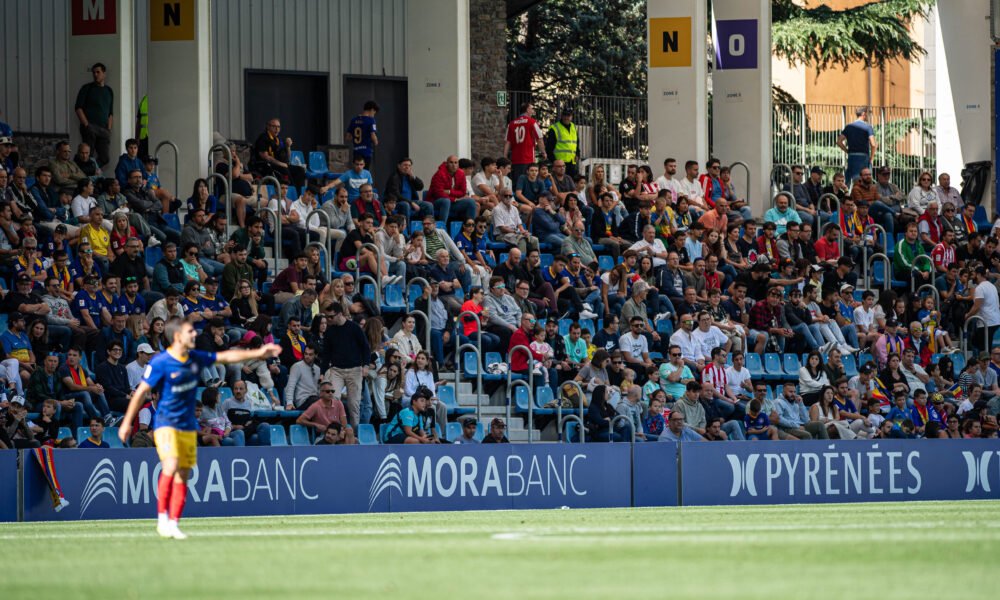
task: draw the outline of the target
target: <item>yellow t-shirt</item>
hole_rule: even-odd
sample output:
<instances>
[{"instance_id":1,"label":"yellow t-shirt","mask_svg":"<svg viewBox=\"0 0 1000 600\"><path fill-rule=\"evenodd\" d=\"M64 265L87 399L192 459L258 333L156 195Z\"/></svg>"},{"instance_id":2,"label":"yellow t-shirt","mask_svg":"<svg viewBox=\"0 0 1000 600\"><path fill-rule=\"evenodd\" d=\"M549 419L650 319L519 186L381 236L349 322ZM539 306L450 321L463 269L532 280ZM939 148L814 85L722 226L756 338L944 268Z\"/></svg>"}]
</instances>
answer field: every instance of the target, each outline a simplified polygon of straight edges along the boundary
<instances>
[{"instance_id":1,"label":"yellow t-shirt","mask_svg":"<svg viewBox=\"0 0 1000 600\"><path fill-rule=\"evenodd\" d=\"M80 241L89 241L94 254L101 256L108 256L110 245L110 236L108 232L101 227L94 228L89 222L80 228Z\"/></svg>"}]
</instances>

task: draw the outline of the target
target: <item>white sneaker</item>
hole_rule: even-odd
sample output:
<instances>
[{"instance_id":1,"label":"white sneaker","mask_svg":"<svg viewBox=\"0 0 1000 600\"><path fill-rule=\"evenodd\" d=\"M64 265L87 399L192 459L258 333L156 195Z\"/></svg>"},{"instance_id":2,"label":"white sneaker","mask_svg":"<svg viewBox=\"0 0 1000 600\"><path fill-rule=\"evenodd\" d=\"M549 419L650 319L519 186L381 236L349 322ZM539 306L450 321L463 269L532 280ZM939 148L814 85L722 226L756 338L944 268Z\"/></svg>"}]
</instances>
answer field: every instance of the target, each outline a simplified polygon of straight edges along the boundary
<instances>
[{"instance_id":1,"label":"white sneaker","mask_svg":"<svg viewBox=\"0 0 1000 600\"><path fill-rule=\"evenodd\" d=\"M660 321L662 320L669 319L671 315L670 311L657 314L654 318L654 322Z\"/></svg>"},{"instance_id":2,"label":"white sneaker","mask_svg":"<svg viewBox=\"0 0 1000 600\"><path fill-rule=\"evenodd\" d=\"M151 236L148 240L147 247L153 248L152 247L160 246L162 242L155 237Z\"/></svg>"},{"instance_id":3,"label":"white sneaker","mask_svg":"<svg viewBox=\"0 0 1000 600\"><path fill-rule=\"evenodd\" d=\"M177 521L168 521L168 527L171 538L177 540L182 540L187 539L187 535L180 530L178 526Z\"/></svg>"},{"instance_id":4,"label":"white sneaker","mask_svg":"<svg viewBox=\"0 0 1000 600\"><path fill-rule=\"evenodd\" d=\"M853 354L858 350L846 344L842 345L838 345L837 347L841 352L843 354Z\"/></svg>"},{"instance_id":5,"label":"white sneaker","mask_svg":"<svg viewBox=\"0 0 1000 600\"><path fill-rule=\"evenodd\" d=\"M158 534L161 538L168 538L168 539L173 537L173 531L169 524L165 522L161 523L158 522L156 530Z\"/></svg>"},{"instance_id":6,"label":"white sneaker","mask_svg":"<svg viewBox=\"0 0 1000 600\"><path fill-rule=\"evenodd\" d=\"M597 318L597 314L592 312L588 310L582 310L579 314L579 318L589 320Z\"/></svg>"},{"instance_id":7,"label":"white sneaker","mask_svg":"<svg viewBox=\"0 0 1000 600\"><path fill-rule=\"evenodd\" d=\"M585 303L582 304L583 307L586 311L593 312L593 308L591 304L585 302Z\"/></svg>"},{"instance_id":8,"label":"white sneaker","mask_svg":"<svg viewBox=\"0 0 1000 600\"><path fill-rule=\"evenodd\" d=\"M952 354L956 353L961 352L960 348L955 346L951 346L946 348L945 348L942 353L945 354Z\"/></svg>"},{"instance_id":9,"label":"white sneaker","mask_svg":"<svg viewBox=\"0 0 1000 600\"><path fill-rule=\"evenodd\" d=\"M55 511L58 512L70 505L70 502L64 498L60 498L59 502L54 508Z\"/></svg>"}]
</instances>

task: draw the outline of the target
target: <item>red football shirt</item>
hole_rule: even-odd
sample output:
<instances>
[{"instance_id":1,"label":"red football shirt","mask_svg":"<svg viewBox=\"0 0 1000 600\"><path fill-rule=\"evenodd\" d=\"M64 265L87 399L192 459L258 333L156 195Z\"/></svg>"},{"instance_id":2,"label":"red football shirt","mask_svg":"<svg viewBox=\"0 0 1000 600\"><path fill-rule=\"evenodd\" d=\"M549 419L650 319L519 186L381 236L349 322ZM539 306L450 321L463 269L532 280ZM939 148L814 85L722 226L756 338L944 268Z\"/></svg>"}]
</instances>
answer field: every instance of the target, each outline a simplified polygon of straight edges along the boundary
<instances>
[{"instance_id":1,"label":"red football shirt","mask_svg":"<svg viewBox=\"0 0 1000 600\"><path fill-rule=\"evenodd\" d=\"M535 162L534 149L538 141L542 136L542 132L536 120L526 115L521 115L509 123L506 137L506 141L510 143L511 149L511 163L516 164L529 164Z\"/></svg>"}]
</instances>

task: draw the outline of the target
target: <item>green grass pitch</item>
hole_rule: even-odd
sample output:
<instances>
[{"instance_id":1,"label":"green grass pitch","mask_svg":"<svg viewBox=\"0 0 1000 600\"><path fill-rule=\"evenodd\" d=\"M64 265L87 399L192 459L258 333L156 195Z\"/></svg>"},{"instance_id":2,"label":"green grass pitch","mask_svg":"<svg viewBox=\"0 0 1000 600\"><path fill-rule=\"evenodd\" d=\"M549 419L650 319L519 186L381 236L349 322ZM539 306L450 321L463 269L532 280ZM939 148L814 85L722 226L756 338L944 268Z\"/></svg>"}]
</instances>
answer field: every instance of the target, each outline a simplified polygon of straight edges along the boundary
<instances>
[{"instance_id":1,"label":"green grass pitch","mask_svg":"<svg viewBox=\"0 0 1000 600\"><path fill-rule=\"evenodd\" d=\"M160 540L154 533L154 520L0 525L0 539L7 561L0 583L2 598L268 598L272 599L329 598L449 599L454 598L741 598L939 598L983 598L996 596L996 560L1000 553L1000 501L789 506L472 512L200 519L182 521L188 541Z\"/></svg>"}]
</instances>

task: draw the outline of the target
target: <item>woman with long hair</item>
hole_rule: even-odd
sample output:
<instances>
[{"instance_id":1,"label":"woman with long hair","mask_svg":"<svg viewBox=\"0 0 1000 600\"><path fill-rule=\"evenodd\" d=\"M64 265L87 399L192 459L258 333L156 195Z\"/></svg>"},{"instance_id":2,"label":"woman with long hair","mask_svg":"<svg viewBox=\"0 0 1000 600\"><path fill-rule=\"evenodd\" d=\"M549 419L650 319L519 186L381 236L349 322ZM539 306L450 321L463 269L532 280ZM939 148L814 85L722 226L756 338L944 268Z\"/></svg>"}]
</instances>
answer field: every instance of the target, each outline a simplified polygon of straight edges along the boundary
<instances>
[{"instance_id":1,"label":"woman with long hair","mask_svg":"<svg viewBox=\"0 0 1000 600\"><path fill-rule=\"evenodd\" d=\"M929 172L923 171L918 177L917 182L908 194L906 207L903 209L903 213L914 218L919 218L926 210L929 203L938 201L938 197L936 192L933 188L933 177Z\"/></svg>"},{"instance_id":2,"label":"woman with long hair","mask_svg":"<svg viewBox=\"0 0 1000 600\"><path fill-rule=\"evenodd\" d=\"M389 420L402 409L402 401L404 394L402 368L397 360L388 360L378 371L375 379L376 383L372 392L379 418L383 421ZM389 356L391 349L386 352Z\"/></svg>"},{"instance_id":3,"label":"woman with long hair","mask_svg":"<svg viewBox=\"0 0 1000 600\"><path fill-rule=\"evenodd\" d=\"M304 332L307 342L319 348L322 348L325 334L329 324L329 318L325 315L321 314L314 317L311 325L308 331Z\"/></svg>"},{"instance_id":4,"label":"woman with long hair","mask_svg":"<svg viewBox=\"0 0 1000 600\"><path fill-rule=\"evenodd\" d=\"M910 389L905 378L900 369L901 360L899 354L894 352L887 355L887 364L885 369L879 374L879 378L886 390L893 394L898 391L904 391L909 395Z\"/></svg>"},{"instance_id":5,"label":"woman with long hair","mask_svg":"<svg viewBox=\"0 0 1000 600\"><path fill-rule=\"evenodd\" d=\"M404 315L401 321L401 326L390 342L400 353L402 357L402 365L407 366L416 357L417 353L422 350L422 346L414 332L416 324L416 318L414 314Z\"/></svg>"},{"instance_id":6,"label":"woman with long hair","mask_svg":"<svg viewBox=\"0 0 1000 600\"><path fill-rule=\"evenodd\" d=\"M203 210L209 215L214 215L217 211L217 199L210 192L207 180L203 178L197 178L193 185L192 195L187 199L188 209L188 216L196 210ZM186 216L185 223L188 217Z\"/></svg>"},{"instance_id":7,"label":"woman with long hair","mask_svg":"<svg viewBox=\"0 0 1000 600\"><path fill-rule=\"evenodd\" d=\"M153 349L156 354L163 351L171 344L165 339L164 332L165 324L164 319L155 316L150 323L145 342L149 344Z\"/></svg>"},{"instance_id":8,"label":"woman with long hair","mask_svg":"<svg viewBox=\"0 0 1000 600\"><path fill-rule=\"evenodd\" d=\"M44 318L39 318L29 323L28 330L28 338L31 345L31 350L36 358L36 362L40 364L44 358L53 350L49 340L48 325ZM57 349L60 351L67 349Z\"/></svg>"},{"instance_id":9,"label":"woman with long hair","mask_svg":"<svg viewBox=\"0 0 1000 600\"><path fill-rule=\"evenodd\" d=\"M500 349L500 338L495 334L483 330L480 324L489 318L489 310L483 306L485 295L483 288L479 286L473 286L470 291L469 297L461 307L461 312L472 312L478 316L480 323L468 315L462 316L460 320L463 326L463 334L471 343L475 344L481 339L481 351L496 351Z\"/></svg>"},{"instance_id":10,"label":"woman with long hair","mask_svg":"<svg viewBox=\"0 0 1000 600\"><path fill-rule=\"evenodd\" d=\"M829 386L830 383L824 367L821 353L814 351L808 354L806 362L799 370L799 382L800 392L803 398L805 405L810 406L818 402L824 389Z\"/></svg>"},{"instance_id":11,"label":"woman with long hair","mask_svg":"<svg viewBox=\"0 0 1000 600\"><path fill-rule=\"evenodd\" d=\"M195 243L187 242L183 247L183 251L179 261L180 266L183 268L185 278L187 282L198 282L200 291L201 287L200 284L206 280L207 276L198 259L199 252L198 247Z\"/></svg>"},{"instance_id":12,"label":"woman with long hair","mask_svg":"<svg viewBox=\"0 0 1000 600\"><path fill-rule=\"evenodd\" d=\"M637 181L636 188L639 192L638 201L647 200L652 203L654 203L659 191L659 187L651 169L648 165L641 165L637 171Z\"/></svg>"},{"instance_id":13,"label":"woman with long hair","mask_svg":"<svg viewBox=\"0 0 1000 600\"><path fill-rule=\"evenodd\" d=\"M129 224L128 215L120 212L114 214L110 236L110 247L115 257L119 256L124 252L127 241L131 238L139 238L139 235L134 227Z\"/></svg>"},{"instance_id":14,"label":"woman with long hair","mask_svg":"<svg viewBox=\"0 0 1000 600\"><path fill-rule=\"evenodd\" d=\"M856 435L845 422L840 419L839 411L834 403L835 393L832 386L826 385L820 390L819 400L810 407L809 411L810 421L818 421L826 425L830 439L856 439Z\"/></svg>"},{"instance_id":15,"label":"woman with long hair","mask_svg":"<svg viewBox=\"0 0 1000 600\"><path fill-rule=\"evenodd\" d=\"M587 435L590 441L599 442L623 442L623 436L611 429L611 421L617 414L615 409L608 400L609 391L608 386L600 385L593 390L592 397L586 415L586 421Z\"/></svg>"},{"instance_id":16,"label":"woman with long hair","mask_svg":"<svg viewBox=\"0 0 1000 600\"><path fill-rule=\"evenodd\" d=\"M237 283L235 295L230 301L230 306L232 313L230 320L233 326L246 330L256 320L260 313L256 299L256 294L251 282L245 279L242 279Z\"/></svg>"},{"instance_id":17,"label":"woman with long hair","mask_svg":"<svg viewBox=\"0 0 1000 600\"><path fill-rule=\"evenodd\" d=\"M442 429L447 422L447 406L438 398L437 391L439 383L444 386L444 382L436 382L436 375L429 354L422 349L415 356L405 374L403 393L404 400L410 398L422 386L427 388L431 391L432 397L430 406L434 410L436 422L442 424Z\"/></svg>"}]
</instances>

